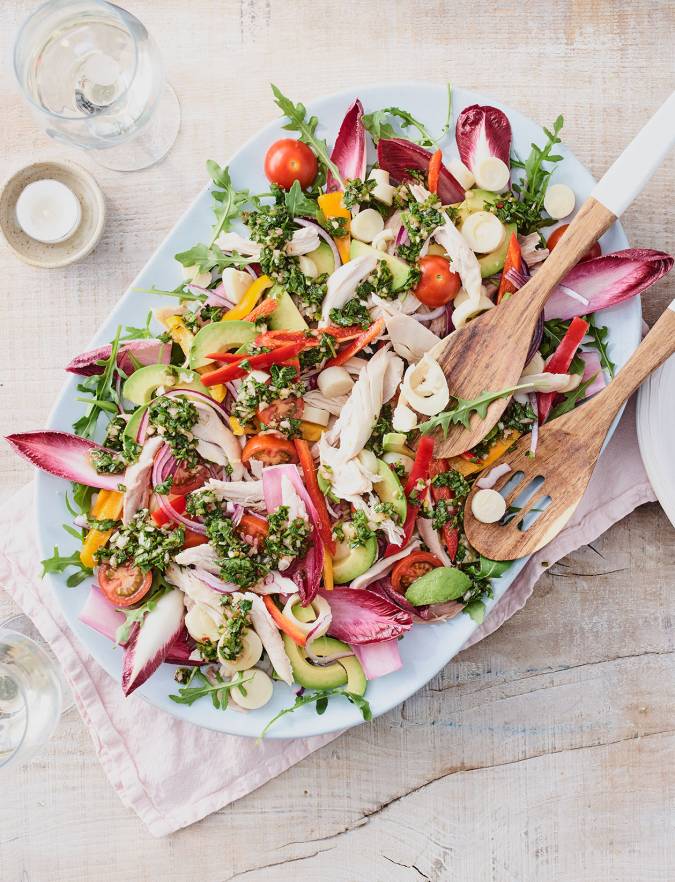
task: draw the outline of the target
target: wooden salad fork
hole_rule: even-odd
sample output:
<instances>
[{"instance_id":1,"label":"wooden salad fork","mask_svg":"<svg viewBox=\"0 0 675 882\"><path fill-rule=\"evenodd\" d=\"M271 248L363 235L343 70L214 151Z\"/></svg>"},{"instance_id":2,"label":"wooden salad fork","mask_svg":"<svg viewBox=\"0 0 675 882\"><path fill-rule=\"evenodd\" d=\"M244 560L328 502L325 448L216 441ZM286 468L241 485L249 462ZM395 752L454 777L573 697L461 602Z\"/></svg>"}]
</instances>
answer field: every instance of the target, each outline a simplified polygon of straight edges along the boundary
<instances>
[{"instance_id":1,"label":"wooden salad fork","mask_svg":"<svg viewBox=\"0 0 675 882\"><path fill-rule=\"evenodd\" d=\"M451 334L435 348L434 355L444 371L451 397L472 401L486 391L494 392L515 386L521 375L539 316L547 299L557 284L638 195L675 142L675 93L674 91L605 174L542 266L516 294ZM448 457L467 451L479 443L496 423L511 399L509 394L491 403L483 418L474 412L467 428L462 424L450 425L446 436L436 432L437 456Z\"/></svg>"},{"instance_id":2,"label":"wooden salad fork","mask_svg":"<svg viewBox=\"0 0 675 882\"><path fill-rule=\"evenodd\" d=\"M464 526L470 545L486 557L496 560L512 560L533 553L551 541L566 524L584 494L612 421L621 406L651 372L675 352L675 299L666 310L613 381L588 402L540 427L535 456L530 455L530 435L524 436L499 462L509 464L510 470L495 482L494 489L502 492L507 504L507 513L499 522L487 524L477 520L472 513L472 500L480 489L475 483L465 505Z\"/></svg>"}]
</instances>

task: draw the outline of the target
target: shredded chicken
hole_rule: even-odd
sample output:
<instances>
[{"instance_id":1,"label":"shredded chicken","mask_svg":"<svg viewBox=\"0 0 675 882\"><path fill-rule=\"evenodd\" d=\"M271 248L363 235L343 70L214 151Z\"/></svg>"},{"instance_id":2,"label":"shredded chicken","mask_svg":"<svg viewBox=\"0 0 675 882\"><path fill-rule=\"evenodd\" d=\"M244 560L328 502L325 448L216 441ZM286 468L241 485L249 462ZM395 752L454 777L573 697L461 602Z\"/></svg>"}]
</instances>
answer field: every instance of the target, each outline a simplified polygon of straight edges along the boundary
<instances>
[{"instance_id":1,"label":"shredded chicken","mask_svg":"<svg viewBox=\"0 0 675 882\"><path fill-rule=\"evenodd\" d=\"M259 637L277 675L290 686L293 682L293 675L290 661L285 651L283 641L278 629L266 607L262 598L251 592L236 592L233 597L250 600L252 605L250 614L253 627Z\"/></svg>"},{"instance_id":2,"label":"shredded chicken","mask_svg":"<svg viewBox=\"0 0 675 882\"><path fill-rule=\"evenodd\" d=\"M262 480L238 481L224 481L216 479L209 479L202 488L206 491L212 491L220 501L227 501L239 504L247 508L253 508L257 510L265 510Z\"/></svg>"},{"instance_id":3,"label":"shredded chicken","mask_svg":"<svg viewBox=\"0 0 675 882\"><path fill-rule=\"evenodd\" d=\"M298 256L310 253L318 248L321 240L316 229L309 227L304 227L295 230L291 239L286 246L286 253L292 256Z\"/></svg>"},{"instance_id":4,"label":"shredded chicken","mask_svg":"<svg viewBox=\"0 0 675 882\"><path fill-rule=\"evenodd\" d=\"M385 322L394 350L408 362L415 363L436 344L440 342L440 338L414 318L401 314L385 316Z\"/></svg>"},{"instance_id":5,"label":"shredded chicken","mask_svg":"<svg viewBox=\"0 0 675 882\"><path fill-rule=\"evenodd\" d=\"M163 444L163 439L159 436L152 437L144 444L138 461L128 467L122 481L126 488L124 495L122 521L124 525L129 524L134 515L140 510L148 507L151 491L151 476L154 458Z\"/></svg>"},{"instance_id":6,"label":"shredded chicken","mask_svg":"<svg viewBox=\"0 0 675 882\"><path fill-rule=\"evenodd\" d=\"M201 603L212 609L220 612L222 608L222 594L210 588L196 576L194 571L172 563L167 568L165 574L166 580L180 589L189 598L196 603ZM205 546L197 546L201 548Z\"/></svg>"},{"instance_id":7,"label":"shredded chicken","mask_svg":"<svg viewBox=\"0 0 675 882\"><path fill-rule=\"evenodd\" d=\"M303 398L306 404L322 409L334 416L338 416L346 403L348 396L345 395L329 398L325 396L318 390L312 390L304 394Z\"/></svg>"},{"instance_id":8,"label":"shredded chicken","mask_svg":"<svg viewBox=\"0 0 675 882\"><path fill-rule=\"evenodd\" d=\"M480 300L482 282L480 265L474 253L469 247L466 241L446 214L444 214L445 223L434 232L435 241L444 248L451 260L451 269L458 273L470 300L476 303Z\"/></svg>"},{"instance_id":9,"label":"shredded chicken","mask_svg":"<svg viewBox=\"0 0 675 882\"><path fill-rule=\"evenodd\" d=\"M201 456L222 465L230 465L232 469L232 478L237 481L243 477L244 471L241 461L241 449L236 437L224 424L210 406L198 402L194 402L199 414L199 420L192 429L193 436L198 439L197 448ZM222 456L211 446L213 445L222 451Z\"/></svg>"},{"instance_id":10,"label":"shredded chicken","mask_svg":"<svg viewBox=\"0 0 675 882\"><path fill-rule=\"evenodd\" d=\"M365 255L351 260L334 271L327 280L327 292L322 305L322 315L318 327L324 327L330 324L330 311L344 306L348 301L354 297L357 286L374 270L377 264L377 257L373 255Z\"/></svg>"},{"instance_id":11,"label":"shredded chicken","mask_svg":"<svg viewBox=\"0 0 675 882\"><path fill-rule=\"evenodd\" d=\"M405 292L394 300L386 300L375 294L371 294L369 308L372 317L376 319L396 315L411 315L417 311L422 305L416 296L409 292Z\"/></svg>"},{"instance_id":12,"label":"shredded chicken","mask_svg":"<svg viewBox=\"0 0 675 882\"><path fill-rule=\"evenodd\" d=\"M535 232L524 236L520 236L519 241L521 248L521 254L528 268L536 265L544 261L550 253L548 248L542 248L540 234Z\"/></svg>"},{"instance_id":13,"label":"shredded chicken","mask_svg":"<svg viewBox=\"0 0 675 882\"><path fill-rule=\"evenodd\" d=\"M259 257L262 246L258 243L256 243L249 239L243 238L240 234L232 232L221 233L216 243L223 251L230 252L236 252L242 255L247 256Z\"/></svg>"},{"instance_id":14,"label":"shredded chicken","mask_svg":"<svg viewBox=\"0 0 675 882\"><path fill-rule=\"evenodd\" d=\"M210 544L207 543L185 549L175 556L175 562L182 567L192 566L196 568L205 570L214 575L220 575L220 567L215 549Z\"/></svg>"}]
</instances>

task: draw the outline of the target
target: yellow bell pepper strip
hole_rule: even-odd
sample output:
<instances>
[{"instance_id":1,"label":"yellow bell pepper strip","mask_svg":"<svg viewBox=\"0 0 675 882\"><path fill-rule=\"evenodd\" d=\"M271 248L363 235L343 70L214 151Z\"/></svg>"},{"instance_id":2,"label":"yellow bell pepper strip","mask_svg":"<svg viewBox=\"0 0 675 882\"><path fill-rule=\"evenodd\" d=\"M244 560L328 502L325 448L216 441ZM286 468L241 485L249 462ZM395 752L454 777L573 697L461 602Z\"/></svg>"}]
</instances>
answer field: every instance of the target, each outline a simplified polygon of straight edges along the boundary
<instances>
[{"instance_id":1,"label":"yellow bell pepper strip","mask_svg":"<svg viewBox=\"0 0 675 882\"><path fill-rule=\"evenodd\" d=\"M324 588L328 591L333 591L334 585L332 558L328 552L324 547L323 569Z\"/></svg>"},{"instance_id":2,"label":"yellow bell pepper strip","mask_svg":"<svg viewBox=\"0 0 675 882\"><path fill-rule=\"evenodd\" d=\"M121 517L123 505L123 493L111 490L101 490L95 502L92 506L90 512L91 517L100 520L112 519L116 520ZM93 569L97 565L93 553L105 545L112 534L112 530L103 531L92 529L86 534L80 554L80 558L83 565Z\"/></svg>"},{"instance_id":3,"label":"yellow bell pepper strip","mask_svg":"<svg viewBox=\"0 0 675 882\"><path fill-rule=\"evenodd\" d=\"M449 467L457 471L464 476L477 473L498 461L515 443L522 434L516 430L511 430L510 434L496 440L490 447L487 455L484 459L480 458L474 462L464 458L460 455L448 459Z\"/></svg>"},{"instance_id":4,"label":"yellow bell pepper strip","mask_svg":"<svg viewBox=\"0 0 675 882\"><path fill-rule=\"evenodd\" d=\"M303 440L313 443L319 441L323 432L325 431L327 427L307 421L300 421L300 428Z\"/></svg>"},{"instance_id":5,"label":"yellow bell pepper strip","mask_svg":"<svg viewBox=\"0 0 675 882\"><path fill-rule=\"evenodd\" d=\"M274 282L268 275L262 275L255 280L248 289L239 303L223 315L221 321L236 320L242 320L253 310L264 291L273 286Z\"/></svg>"},{"instance_id":6,"label":"yellow bell pepper strip","mask_svg":"<svg viewBox=\"0 0 675 882\"><path fill-rule=\"evenodd\" d=\"M340 217L347 219L347 229L351 218L351 212L343 205L343 191L332 191L332 192L320 195L317 199L319 206L325 217L329 219ZM339 238L335 238L335 242L343 264L350 260L350 235Z\"/></svg>"},{"instance_id":7,"label":"yellow bell pepper strip","mask_svg":"<svg viewBox=\"0 0 675 882\"><path fill-rule=\"evenodd\" d=\"M233 416L229 416L228 418L230 425L232 431L235 436L242 436L246 434L246 432L239 419Z\"/></svg>"},{"instance_id":8,"label":"yellow bell pepper strip","mask_svg":"<svg viewBox=\"0 0 675 882\"><path fill-rule=\"evenodd\" d=\"M186 357L189 357L191 345L194 339L194 335L189 330L180 316L175 315L167 318L165 323L173 340L179 345Z\"/></svg>"}]
</instances>

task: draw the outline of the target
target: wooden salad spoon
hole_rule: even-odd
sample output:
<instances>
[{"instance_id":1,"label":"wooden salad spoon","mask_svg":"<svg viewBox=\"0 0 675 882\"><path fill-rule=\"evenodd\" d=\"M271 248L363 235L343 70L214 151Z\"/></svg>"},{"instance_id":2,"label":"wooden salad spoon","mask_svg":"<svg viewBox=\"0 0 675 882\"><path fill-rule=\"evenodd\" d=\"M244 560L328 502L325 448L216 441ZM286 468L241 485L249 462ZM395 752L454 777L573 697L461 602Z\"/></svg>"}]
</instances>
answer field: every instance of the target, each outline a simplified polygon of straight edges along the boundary
<instances>
[{"instance_id":1,"label":"wooden salad spoon","mask_svg":"<svg viewBox=\"0 0 675 882\"><path fill-rule=\"evenodd\" d=\"M472 401L486 391L494 392L515 386L522 372L538 318L548 297L560 280L623 212L644 187L675 141L675 92L673 92L601 179L543 265L517 293L451 334L434 349L434 356L444 371L451 397ZM477 445L496 423L511 399L509 394L491 403L483 418L474 412L467 428L461 424L450 425L446 436L436 432L436 455L442 457L457 455Z\"/></svg>"},{"instance_id":2,"label":"wooden salad spoon","mask_svg":"<svg viewBox=\"0 0 675 882\"><path fill-rule=\"evenodd\" d=\"M497 479L493 488L504 496L507 506L506 515L497 523L482 523L472 513L472 501L481 488L475 483L465 505L464 528L471 546L486 557L496 560L512 560L533 553L551 541L566 524L584 494L612 421L621 406L651 372L675 352L675 299L659 319L615 379L588 402L540 427L535 456L530 453L531 435L525 435L499 462L509 464L510 470Z\"/></svg>"}]
</instances>

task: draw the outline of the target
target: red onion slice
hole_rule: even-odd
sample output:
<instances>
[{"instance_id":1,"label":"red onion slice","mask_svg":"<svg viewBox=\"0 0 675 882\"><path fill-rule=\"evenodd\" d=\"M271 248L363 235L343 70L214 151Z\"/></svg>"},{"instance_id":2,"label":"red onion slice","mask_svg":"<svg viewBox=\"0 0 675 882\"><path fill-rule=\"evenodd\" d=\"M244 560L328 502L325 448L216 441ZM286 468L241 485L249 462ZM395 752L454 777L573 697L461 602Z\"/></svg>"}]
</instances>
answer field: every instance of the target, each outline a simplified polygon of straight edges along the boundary
<instances>
[{"instance_id":1,"label":"red onion slice","mask_svg":"<svg viewBox=\"0 0 675 882\"><path fill-rule=\"evenodd\" d=\"M295 218L296 225L297 224L304 227L315 229L320 238L321 238L330 246L335 262L335 269L337 269L342 263L337 247L332 237L316 222L303 218Z\"/></svg>"},{"instance_id":2,"label":"red onion slice","mask_svg":"<svg viewBox=\"0 0 675 882\"><path fill-rule=\"evenodd\" d=\"M230 594L240 590L240 587L233 583L226 582L209 572L202 569L195 569L194 574L199 579L211 589L223 594Z\"/></svg>"},{"instance_id":3,"label":"red onion slice","mask_svg":"<svg viewBox=\"0 0 675 882\"><path fill-rule=\"evenodd\" d=\"M152 481L153 486L163 482L170 476L174 474L179 465L171 453L169 446L165 444L158 453L153 464ZM163 494L155 494L158 506L171 521L178 523L201 535L206 535L206 528L202 523L191 519L177 512L170 504L167 496Z\"/></svg>"}]
</instances>

